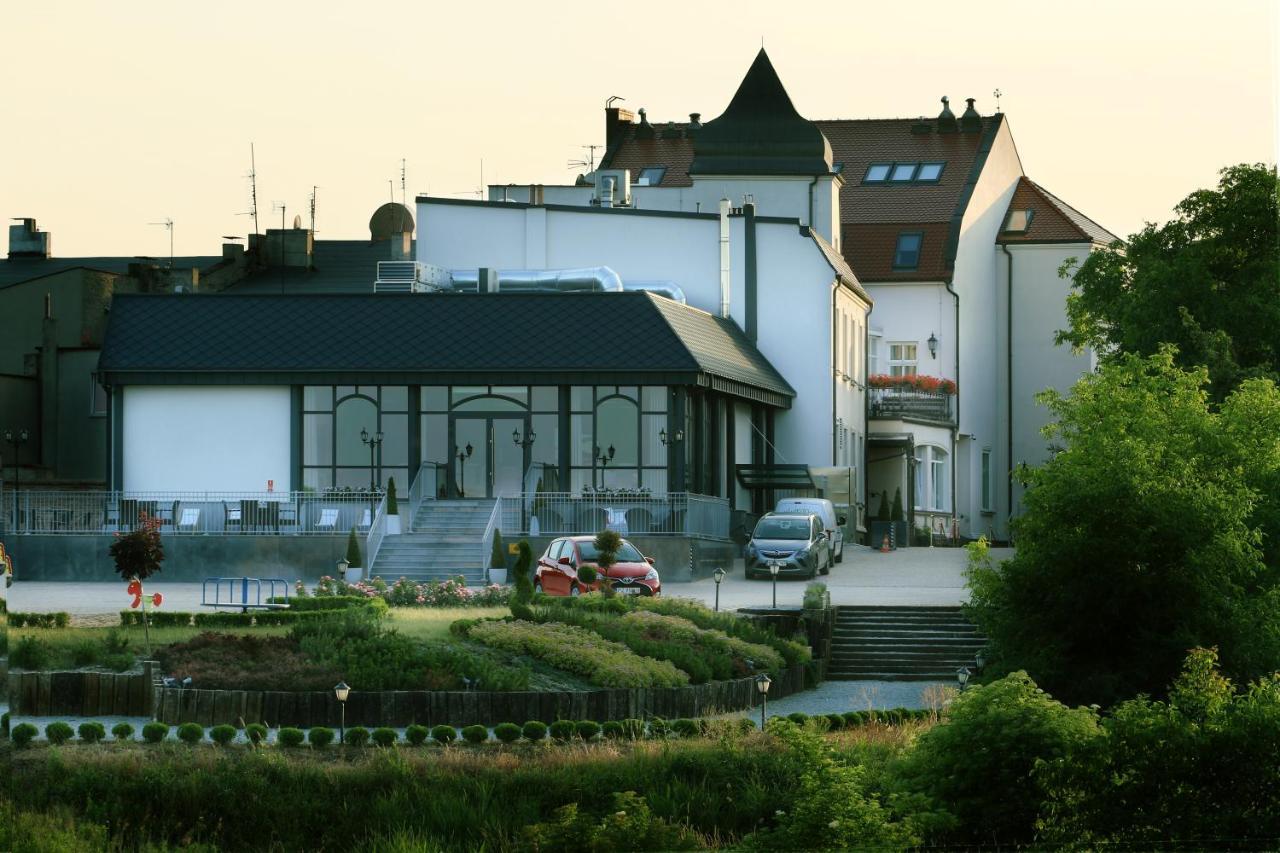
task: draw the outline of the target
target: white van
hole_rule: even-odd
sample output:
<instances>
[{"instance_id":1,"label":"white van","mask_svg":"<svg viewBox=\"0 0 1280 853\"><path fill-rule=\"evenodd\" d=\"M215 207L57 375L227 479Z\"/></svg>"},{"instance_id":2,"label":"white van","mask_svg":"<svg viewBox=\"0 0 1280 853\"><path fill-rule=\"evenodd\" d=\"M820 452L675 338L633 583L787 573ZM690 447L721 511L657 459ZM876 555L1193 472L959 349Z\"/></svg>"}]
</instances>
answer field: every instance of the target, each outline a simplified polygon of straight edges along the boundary
<instances>
[{"instance_id":1,"label":"white van","mask_svg":"<svg viewBox=\"0 0 1280 853\"><path fill-rule=\"evenodd\" d=\"M823 520L825 531L832 547L833 562L838 563L843 561L843 526L847 519L843 516L837 516L834 505L831 500L819 498L785 498L778 501L775 512L784 513L814 514Z\"/></svg>"}]
</instances>

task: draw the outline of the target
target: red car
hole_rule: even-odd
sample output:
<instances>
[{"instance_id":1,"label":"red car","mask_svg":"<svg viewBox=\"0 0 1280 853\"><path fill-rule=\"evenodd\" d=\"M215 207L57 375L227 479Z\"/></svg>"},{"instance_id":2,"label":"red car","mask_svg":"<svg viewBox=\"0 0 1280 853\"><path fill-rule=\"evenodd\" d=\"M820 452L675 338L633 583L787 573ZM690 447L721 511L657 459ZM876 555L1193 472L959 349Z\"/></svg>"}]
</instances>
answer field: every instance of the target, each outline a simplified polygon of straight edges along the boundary
<instances>
[{"instance_id":1,"label":"red car","mask_svg":"<svg viewBox=\"0 0 1280 853\"><path fill-rule=\"evenodd\" d=\"M561 596L576 596L584 592L599 589L602 581L598 579L591 585L580 582L577 575L579 567L589 564L596 568L597 555L593 536L564 537L552 541L538 561L534 582L535 591ZM644 557L630 542L623 540L616 556L616 562L603 574L611 580L614 589L619 595L660 596L661 584L653 559Z\"/></svg>"}]
</instances>

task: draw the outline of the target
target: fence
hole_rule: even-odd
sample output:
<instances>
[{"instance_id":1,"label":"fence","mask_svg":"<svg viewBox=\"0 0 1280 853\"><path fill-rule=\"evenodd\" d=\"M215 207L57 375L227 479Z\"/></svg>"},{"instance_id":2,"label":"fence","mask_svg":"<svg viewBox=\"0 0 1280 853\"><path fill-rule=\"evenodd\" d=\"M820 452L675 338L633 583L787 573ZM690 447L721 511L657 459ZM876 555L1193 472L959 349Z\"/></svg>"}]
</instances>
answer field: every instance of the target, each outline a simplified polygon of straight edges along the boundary
<instances>
[{"instance_id":1,"label":"fence","mask_svg":"<svg viewBox=\"0 0 1280 853\"><path fill-rule=\"evenodd\" d=\"M68 672L11 672L7 679L12 716L59 716L82 717L109 716L151 716L154 708L154 685L158 671L158 663L144 662L144 673Z\"/></svg>"},{"instance_id":2,"label":"fence","mask_svg":"<svg viewBox=\"0 0 1280 853\"><path fill-rule=\"evenodd\" d=\"M949 393L924 391L907 388L869 388L869 417L886 419L917 418L948 423L953 423L955 419L953 404L954 395Z\"/></svg>"},{"instance_id":3,"label":"fence","mask_svg":"<svg viewBox=\"0 0 1280 853\"><path fill-rule=\"evenodd\" d=\"M581 494L540 492L506 496L499 499L499 520L497 525L505 534L550 535L573 534L610 528L622 534L673 535L727 539L729 535L729 507L726 499L689 493L651 494L640 492L618 491Z\"/></svg>"},{"instance_id":4,"label":"fence","mask_svg":"<svg viewBox=\"0 0 1280 853\"><path fill-rule=\"evenodd\" d=\"M342 533L354 528L367 532L372 525L375 507L381 495L364 492L315 493L309 492L180 492L10 491L0 494L0 527L8 534L94 534L122 532L136 528L143 514L160 519L162 535L224 534L228 533L265 535Z\"/></svg>"}]
</instances>

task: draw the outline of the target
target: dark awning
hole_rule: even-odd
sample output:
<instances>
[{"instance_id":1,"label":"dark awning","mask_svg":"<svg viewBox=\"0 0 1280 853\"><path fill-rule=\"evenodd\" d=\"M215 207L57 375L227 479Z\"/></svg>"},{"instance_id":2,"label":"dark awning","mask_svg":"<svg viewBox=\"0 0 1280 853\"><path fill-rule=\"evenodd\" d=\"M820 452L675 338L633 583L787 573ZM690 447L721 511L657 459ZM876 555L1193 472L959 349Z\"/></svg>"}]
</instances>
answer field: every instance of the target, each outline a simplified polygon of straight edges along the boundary
<instances>
[{"instance_id":1,"label":"dark awning","mask_svg":"<svg viewBox=\"0 0 1280 853\"><path fill-rule=\"evenodd\" d=\"M762 465L738 465L735 470L738 482L746 489L813 489L815 486L807 466L802 464L764 464Z\"/></svg>"}]
</instances>

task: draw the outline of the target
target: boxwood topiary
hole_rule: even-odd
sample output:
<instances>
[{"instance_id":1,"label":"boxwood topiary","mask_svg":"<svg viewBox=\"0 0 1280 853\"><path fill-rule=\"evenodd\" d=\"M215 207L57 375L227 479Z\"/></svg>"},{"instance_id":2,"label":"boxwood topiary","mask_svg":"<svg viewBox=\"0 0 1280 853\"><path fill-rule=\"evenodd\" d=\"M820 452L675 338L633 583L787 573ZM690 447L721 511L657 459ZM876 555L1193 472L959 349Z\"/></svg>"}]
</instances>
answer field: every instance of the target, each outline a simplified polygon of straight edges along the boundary
<instances>
[{"instance_id":1,"label":"boxwood topiary","mask_svg":"<svg viewBox=\"0 0 1280 853\"><path fill-rule=\"evenodd\" d=\"M345 743L350 746L357 747L362 747L366 745L369 739L370 735L369 731L365 727L357 726L346 730L345 735Z\"/></svg>"},{"instance_id":2,"label":"boxwood topiary","mask_svg":"<svg viewBox=\"0 0 1280 853\"><path fill-rule=\"evenodd\" d=\"M21 723L11 729L11 738L15 744L20 747L24 747L28 745L38 733L39 731L35 725L28 723Z\"/></svg>"},{"instance_id":3,"label":"boxwood topiary","mask_svg":"<svg viewBox=\"0 0 1280 853\"><path fill-rule=\"evenodd\" d=\"M645 730L645 725L643 720L636 718L627 718L621 721L622 733L622 737L631 740L635 740L644 736Z\"/></svg>"},{"instance_id":4,"label":"boxwood topiary","mask_svg":"<svg viewBox=\"0 0 1280 853\"><path fill-rule=\"evenodd\" d=\"M809 720L809 715L802 712L794 712L791 714L787 715L786 719L799 726L803 727Z\"/></svg>"},{"instance_id":5,"label":"boxwood topiary","mask_svg":"<svg viewBox=\"0 0 1280 853\"><path fill-rule=\"evenodd\" d=\"M226 746L232 743L236 737L237 731L234 726L227 724L223 724L212 727L209 731L210 740L221 746Z\"/></svg>"},{"instance_id":6,"label":"boxwood topiary","mask_svg":"<svg viewBox=\"0 0 1280 853\"><path fill-rule=\"evenodd\" d=\"M690 738L695 737L700 733L697 721L686 718L681 718L672 722L671 729L677 734L682 737Z\"/></svg>"},{"instance_id":7,"label":"boxwood topiary","mask_svg":"<svg viewBox=\"0 0 1280 853\"><path fill-rule=\"evenodd\" d=\"M170 728L167 724L160 722L151 722L144 724L142 730L143 739L149 743L159 743L167 738Z\"/></svg>"},{"instance_id":8,"label":"boxwood topiary","mask_svg":"<svg viewBox=\"0 0 1280 853\"><path fill-rule=\"evenodd\" d=\"M671 729L670 724L665 720L661 718L653 718L649 724L649 732L651 737L660 739L665 737L670 733Z\"/></svg>"},{"instance_id":9,"label":"boxwood topiary","mask_svg":"<svg viewBox=\"0 0 1280 853\"><path fill-rule=\"evenodd\" d=\"M836 713L832 713L825 715L827 722L829 731L837 731L843 729L845 726L845 721L843 715Z\"/></svg>"},{"instance_id":10,"label":"boxwood topiary","mask_svg":"<svg viewBox=\"0 0 1280 853\"><path fill-rule=\"evenodd\" d=\"M512 723L501 723L494 728L494 734L497 739L504 743L513 743L521 737L521 727Z\"/></svg>"},{"instance_id":11,"label":"boxwood topiary","mask_svg":"<svg viewBox=\"0 0 1280 853\"><path fill-rule=\"evenodd\" d=\"M304 741L305 735L301 729L294 727L283 727L278 730L277 737L277 741L283 746L289 748L295 748L301 746Z\"/></svg>"},{"instance_id":12,"label":"boxwood topiary","mask_svg":"<svg viewBox=\"0 0 1280 853\"><path fill-rule=\"evenodd\" d=\"M191 722L180 724L177 731L178 738L189 745L194 745L200 742L204 736L204 728L197 723Z\"/></svg>"},{"instance_id":13,"label":"boxwood topiary","mask_svg":"<svg viewBox=\"0 0 1280 853\"><path fill-rule=\"evenodd\" d=\"M320 726L316 726L310 728L307 732L307 742L314 748L324 748L331 744L335 738L335 732L331 728Z\"/></svg>"},{"instance_id":14,"label":"boxwood topiary","mask_svg":"<svg viewBox=\"0 0 1280 853\"><path fill-rule=\"evenodd\" d=\"M599 735L601 731L601 725L595 721L587 720L580 720L575 725L575 731L578 737L585 741L590 741Z\"/></svg>"},{"instance_id":15,"label":"boxwood topiary","mask_svg":"<svg viewBox=\"0 0 1280 853\"><path fill-rule=\"evenodd\" d=\"M429 735L429 729L425 726L417 724L413 724L406 728L405 737L408 743L415 746L420 746L426 741Z\"/></svg>"},{"instance_id":16,"label":"boxwood topiary","mask_svg":"<svg viewBox=\"0 0 1280 853\"><path fill-rule=\"evenodd\" d=\"M374 743L379 747L385 748L393 746L400 737L395 729L387 727L378 727L373 730L371 737Z\"/></svg>"},{"instance_id":17,"label":"boxwood topiary","mask_svg":"<svg viewBox=\"0 0 1280 853\"><path fill-rule=\"evenodd\" d=\"M60 745L65 743L70 740L74 733L70 725L61 721L56 721L48 724L45 728L45 734L46 738L51 744Z\"/></svg>"},{"instance_id":18,"label":"boxwood topiary","mask_svg":"<svg viewBox=\"0 0 1280 853\"><path fill-rule=\"evenodd\" d=\"M77 732L81 741L88 743L97 743L104 739L106 735L106 730L104 725L100 722L93 721L81 723L78 727Z\"/></svg>"},{"instance_id":19,"label":"boxwood topiary","mask_svg":"<svg viewBox=\"0 0 1280 853\"><path fill-rule=\"evenodd\" d=\"M556 720L549 726L549 733L553 739L563 742L567 741L573 737L575 732L575 726L573 721L565 720Z\"/></svg>"},{"instance_id":20,"label":"boxwood topiary","mask_svg":"<svg viewBox=\"0 0 1280 853\"><path fill-rule=\"evenodd\" d=\"M475 744L485 743L489 738L489 733L488 728L482 725L477 724L468 726L462 729L461 733L463 738L470 743Z\"/></svg>"},{"instance_id":21,"label":"boxwood topiary","mask_svg":"<svg viewBox=\"0 0 1280 853\"><path fill-rule=\"evenodd\" d=\"M132 741L135 729L132 725L126 722L121 722L112 727L111 732L114 739L118 742Z\"/></svg>"},{"instance_id":22,"label":"boxwood topiary","mask_svg":"<svg viewBox=\"0 0 1280 853\"><path fill-rule=\"evenodd\" d=\"M245 734L251 744L257 746L265 742L268 734L268 729L264 724L258 723L251 723L245 726Z\"/></svg>"},{"instance_id":23,"label":"boxwood topiary","mask_svg":"<svg viewBox=\"0 0 1280 853\"><path fill-rule=\"evenodd\" d=\"M10 716L9 712L4 712L0 717L0 735L8 738L10 726Z\"/></svg>"},{"instance_id":24,"label":"boxwood topiary","mask_svg":"<svg viewBox=\"0 0 1280 853\"><path fill-rule=\"evenodd\" d=\"M439 743L446 744L450 744L456 739L457 735L456 730L450 726L441 724L432 728L431 733L432 739Z\"/></svg>"},{"instance_id":25,"label":"boxwood topiary","mask_svg":"<svg viewBox=\"0 0 1280 853\"><path fill-rule=\"evenodd\" d=\"M613 740L623 738L624 729L621 722L611 720L602 724L602 733L605 738Z\"/></svg>"},{"instance_id":26,"label":"boxwood topiary","mask_svg":"<svg viewBox=\"0 0 1280 853\"><path fill-rule=\"evenodd\" d=\"M534 742L540 741L546 738L547 732L547 726L543 723L539 721L527 721L522 727L522 734L524 738Z\"/></svg>"}]
</instances>

